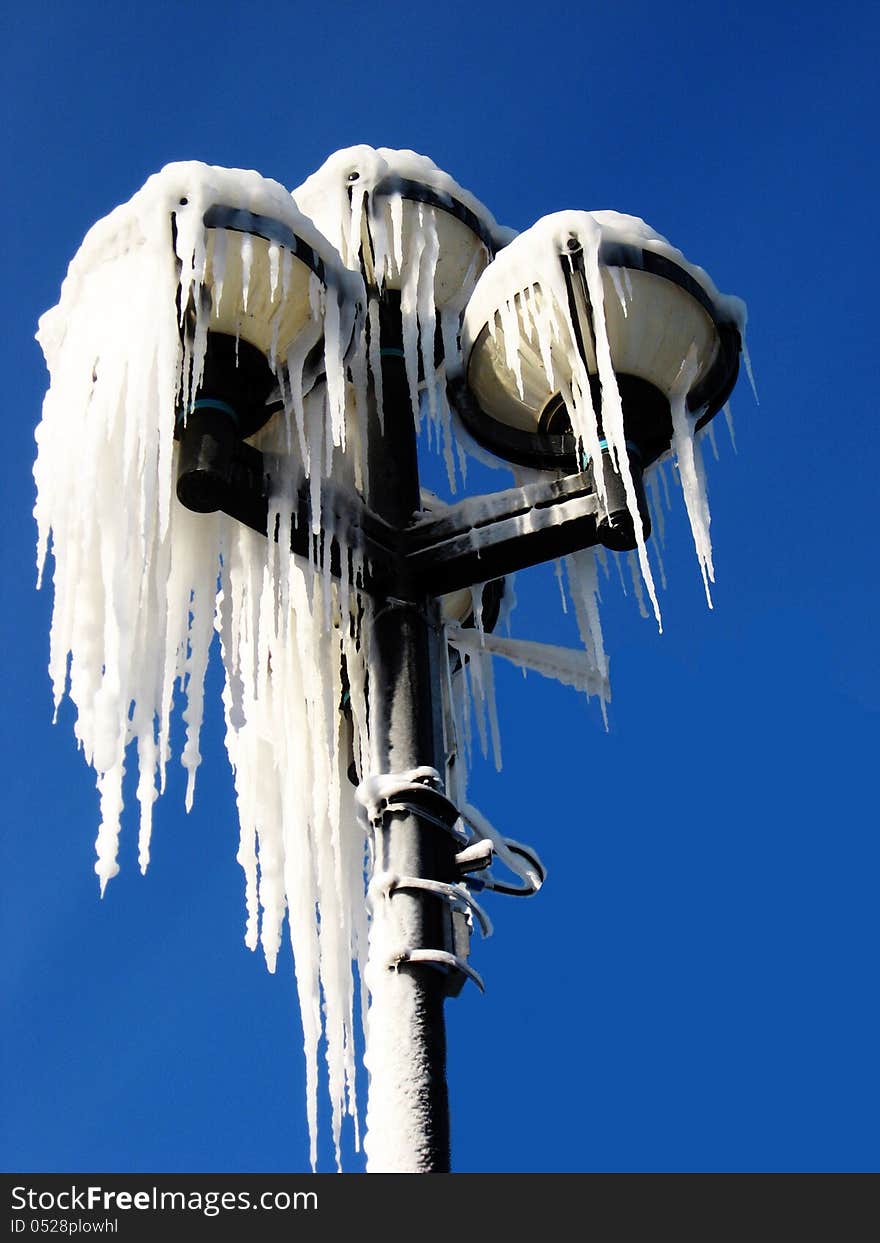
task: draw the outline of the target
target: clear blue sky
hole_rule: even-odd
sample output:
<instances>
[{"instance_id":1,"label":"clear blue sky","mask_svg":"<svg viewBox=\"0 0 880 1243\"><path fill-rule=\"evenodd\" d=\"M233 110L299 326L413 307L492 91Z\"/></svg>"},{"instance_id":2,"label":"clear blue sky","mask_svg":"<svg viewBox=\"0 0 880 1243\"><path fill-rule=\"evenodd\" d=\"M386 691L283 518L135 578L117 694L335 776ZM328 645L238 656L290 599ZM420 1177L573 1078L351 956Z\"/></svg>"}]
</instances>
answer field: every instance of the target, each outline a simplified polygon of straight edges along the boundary
<instances>
[{"instance_id":1,"label":"clear blue sky","mask_svg":"<svg viewBox=\"0 0 880 1243\"><path fill-rule=\"evenodd\" d=\"M216 666L196 809L185 817L178 774L157 809L151 871L139 877L133 818L123 836L121 871L100 903L92 867L98 803L91 774L75 749L69 705L54 728L47 667L51 588L34 592L33 435L48 377L33 334L86 230L166 163L184 158L258 170L292 188L337 148L363 142L424 152L517 229L558 208L610 208L642 216L747 303L760 408L742 379L733 397L739 455L719 428L720 461L708 460L717 574L714 613L707 610L680 503L667 538L663 636L610 577L602 594L613 691L610 731L575 692L498 666L505 771L478 770L475 798L502 829L539 847L550 875L532 902L493 901L496 936L474 950L488 993L468 989L448 1006L454 1166L461 1171L877 1170L878 1166L878 943L876 443L873 241L878 13L873 3L587 4L451 3L422 10L382 4L214 3L41 3L8 11L4 41L5 432L2 547L3 759L2 901L3 1095L0 1167L9 1171L298 1171L308 1167L301 1038L289 957L273 978L243 944L244 900L230 775L222 748ZM521 575L515 633L571 642L551 574ZM320 1169L333 1168L325 1124Z\"/></svg>"}]
</instances>

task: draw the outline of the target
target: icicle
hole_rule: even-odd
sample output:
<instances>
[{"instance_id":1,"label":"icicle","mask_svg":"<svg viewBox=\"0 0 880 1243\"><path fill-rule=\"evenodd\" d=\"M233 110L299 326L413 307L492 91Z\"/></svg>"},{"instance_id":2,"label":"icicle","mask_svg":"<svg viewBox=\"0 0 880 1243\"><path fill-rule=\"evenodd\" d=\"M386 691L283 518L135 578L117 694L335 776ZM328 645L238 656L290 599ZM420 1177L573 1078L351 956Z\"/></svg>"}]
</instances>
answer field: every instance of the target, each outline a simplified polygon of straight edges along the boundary
<instances>
[{"instance_id":1,"label":"icicle","mask_svg":"<svg viewBox=\"0 0 880 1243\"><path fill-rule=\"evenodd\" d=\"M270 242L267 249L268 263L269 267L270 297L270 302L275 303L278 287L280 268L281 248L276 242Z\"/></svg>"},{"instance_id":2,"label":"icicle","mask_svg":"<svg viewBox=\"0 0 880 1243\"><path fill-rule=\"evenodd\" d=\"M732 410L729 401L723 408L725 420L732 448L734 453L738 453L735 434L735 428Z\"/></svg>"},{"instance_id":3,"label":"icicle","mask_svg":"<svg viewBox=\"0 0 880 1243\"><path fill-rule=\"evenodd\" d=\"M667 583L662 552L665 530L665 516L656 481L653 475L649 475L646 480L646 494L653 536L652 549L657 562L662 589L667 589Z\"/></svg>"},{"instance_id":4,"label":"icicle","mask_svg":"<svg viewBox=\"0 0 880 1243\"><path fill-rule=\"evenodd\" d=\"M660 471L653 471L647 474L645 481L653 534L655 541L662 545L665 538L665 514L658 479Z\"/></svg>"},{"instance_id":5,"label":"icicle","mask_svg":"<svg viewBox=\"0 0 880 1243\"><path fill-rule=\"evenodd\" d=\"M760 404L758 395L749 352L746 342L744 333L743 331L742 344L742 354L745 367L756 405Z\"/></svg>"},{"instance_id":6,"label":"icicle","mask_svg":"<svg viewBox=\"0 0 880 1243\"><path fill-rule=\"evenodd\" d=\"M600 614L600 598L595 549L583 549L563 559L570 596L572 600L580 636L590 665L595 671L601 688L599 693L604 723L608 729L607 707L610 700L609 663L605 650Z\"/></svg>"},{"instance_id":7,"label":"icicle","mask_svg":"<svg viewBox=\"0 0 880 1243\"><path fill-rule=\"evenodd\" d=\"M625 318L628 316L628 305L626 293L621 278L621 269L614 267L608 269L613 284L621 306L622 312ZM629 276L628 269L622 269L629 283Z\"/></svg>"},{"instance_id":8,"label":"icicle","mask_svg":"<svg viewBox=\"0 0 880 1243\"><path fill-rule=\"evenodd\" d=\"M630 573L631 580L640 615L643 619L647 619L649 615L645 600L639 559L636 553L629 551L626 555L626 560Z\"/></svg>"},{"instance_id":9,"label":"icicle","mask_svg":"<svg viewBox=\"0 0 880 1243\"><path fill-rule=\"evenodd\" d=\"M719 459L719 452L714 428L714 424L711 422L706 425L705 431L713 452L713 457L717 462Z\"/></svg>"},{"instance_id":10,"label":"icicle","mask_svg":"<svg viewBox=\"0 0 880 1243\"><path fill-rule=\"evenodd\" d=\"M491 634L485 636L485 653L501 656L521 668L534 670L563 683L602 697L608 697L607 679L595 666L588 652L519 639L510 639ZM456 627L447 627L448 642L459 651L473 657L481 652L479 640L473 632Z\"/></svg>"},{"instance_id":11,"label":"icicle","mask_svg":"<svg viewBox=\"0 0 880 1243\"><path fill-rule=\"evenodd\" d=\"M440 422L439 404L442 399L438 394L437 369L435 362L435 338L436 328L435 283L439 246L434 210L430 208L423 210L420 205L418 234L425 240L419 255L417 282L417 310L420 356L427 398L429 424L434 432L439 447L440 433Z\"/></svg>"},{"instance_id":12,"label":"icicle","mask_svg":"<svg viewBox=\"0 0 880 1243\"><path fill-rule=\"evenodd\" d=\"M602 390L602 425L615 461L623 479L628 510L632 520L637 542L637 555L643 581L651 601L658 627L662 632L662 619L647 552L634 484L629 470L623 411L612 358L605 317L603 284L599 264L600 230L596 229L592 236L585 240L586 279L591 306L597 364Z\"/></svg>"},{"instance_id":13,"label":"icicle","mask_svg":"<svg viewBox=\"0 0 880 1243\"><path fill-rule=\"evenodd\" d=\"M401 309L404 357L406 373L414 422L418 433L421 423L419 400L419 381L418 286L422 253L425 247L425 238L421 227L423 212L422 204L416 207L419 217L419 227L412 229L404 269L404 276L401 291Z\"/></svg>"},{"instance_id":14,"label":"icicle","mask_svg":"<svg viewBox=\"0 0 880 1243\"><path fill-rule=\"evenodd\" d=\"M216 229L214 233L213 246L211 253L212 283L213 305L214 311L219 314L222 308L223 291L226 266L228 235L226 229Z\"/></svg>"},{"instance_id":15,"label":"icicle","mask_svg":"<svg viewBox=\"0 0 880 1243\"><path fill-rule=\"evenodd\" d=\"M690 389L695 369L695 360L692 355L683 365L677 392L673 393L670 400L673 429L673 445L684 499L703 580L708 606L712 608L710 584L715 580L709 527L711 519L707 497L705 475L700 447L694 436L693 419L687 408L687 393Z\"/></svg>"},{"instance_id":16,"label":"icicle","mask_svg":"<svg viewBox=\"0 0 880 1243\"><path fill-rule=\"evenodd\" d=\"M664 502L667 510L671 510L672 505L671 498L666 470L666 462L659 462L656 467L656 472L660 480L663 491Z\"/></svg>"},{"instance_id":17,"label":"icicle","mask_svg":"<svg viewBox=\"0 0 880 1243\"><path fill-rule=\"evenodd\" d=\"M467 630L468 637L475 639L475 645L469 649L469 666L471 699L477 722L482 754L488 756L488 743L491 738L492 754L496 770L500 771L502 766L500 733L495 696L494 679L490 653L494 648L490 646L485 650L489 637L478 630ZM460 632L453 626L447 630L448 640L456 646L454 636ZM465 650L459 646L458 650Z\"/></svg>"},{"instance_id":18,"label":"icicle","mask_svg":"<svg viewBox=\"0 0 880 1243\"><path fill-rule=\"evenodd\" d=\"M568 613L568 604L565 591L565 585L563 577L563 561L558 559L554 563L554 572L560 596L561 607L564 614Z\"/></svg>"}]
</instances>

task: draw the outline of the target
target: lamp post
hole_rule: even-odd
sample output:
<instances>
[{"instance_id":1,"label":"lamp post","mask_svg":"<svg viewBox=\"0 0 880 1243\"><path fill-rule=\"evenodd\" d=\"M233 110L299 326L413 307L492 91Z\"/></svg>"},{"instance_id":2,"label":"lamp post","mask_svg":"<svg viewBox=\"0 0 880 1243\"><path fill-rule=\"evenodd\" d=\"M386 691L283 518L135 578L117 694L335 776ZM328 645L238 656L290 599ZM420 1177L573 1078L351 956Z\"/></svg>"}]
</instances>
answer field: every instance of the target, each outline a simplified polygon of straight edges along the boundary
<instances>
[{"instance_id":1,"label":"lamp post","mask_svg":"<svg viewBox=\"0 0 880 1243\"><path fill-rule=\"evenodd\" d=\"M736 380L741 339L737 305L640 222L610 213L564 213L511 240L469 196L421 157L359 148L330 159L326 175L295 193L311 219L302 223L267 192L250 208L222 186L197 207L182 193L170 220L183 359L176 431L177 499L200 515L221 511L298 555L340 584L351 611L337 620L365 664L362 710L369 722L348 766L371 838L366 1061L370 1076L365 1147L370 1171L443 1172L450 1168L443 1005L475 972L468 962L469 930L477 912L471 873L492 864L492 843L467 836L455 801L442 690L446 645L441 598L596 545L642 551L650 532L642 472L673 448L681 458L695 433L721 408ZM528 479L506 490L426 512L419 477L419 391L434 413L446 403L468 435L496 455L528 469ZM282 506L273 492L274 457L256 445L272 419L286 421L288 461L306 442L305 394L324 387L335 423L294 471ZM363 407L360 436L338 431L340 412ZM529 892L537 886L498 884L501 892Z\"/></svg>"}]
</instances>

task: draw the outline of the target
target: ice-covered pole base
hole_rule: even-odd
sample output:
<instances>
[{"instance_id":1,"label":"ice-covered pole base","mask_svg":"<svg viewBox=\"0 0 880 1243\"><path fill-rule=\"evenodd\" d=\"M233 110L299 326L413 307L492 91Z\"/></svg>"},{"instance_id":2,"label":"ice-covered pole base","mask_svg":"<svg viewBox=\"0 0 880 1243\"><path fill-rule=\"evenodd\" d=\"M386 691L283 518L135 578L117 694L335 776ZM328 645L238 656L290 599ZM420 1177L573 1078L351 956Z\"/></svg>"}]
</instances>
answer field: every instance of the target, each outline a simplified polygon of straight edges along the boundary
<instances>
[{"instance_id":1,"label":"ice-covered pole base","mask_svg":"<svg viewBox=\"0 0 880 1243\"><path fill-rule=\"evenodd\" d=\"M368 977L372 1000L368 1034L370 1084L364 1145L367 1158L366 1173L417 1173L448 1172L450 1167L448 1109L445 1080L437 1076L434 1068L445 1064L445 1031L432 1006L425 1007L423 991L411 974L413 967L395 973L386 971L382 980L377 972Z\"/></svg>"},{"instance_id":2,"label":"ice-covered pole base","mask_svg":"<svg viewBox=\"0 0 880 1243\"><path fill-rule=\"evenodd\" d=\"M443 843L432 840L444 831L426 827L412 813L387 811L375 833L375 864L369 897L371 918L368 962L365 979L369 994L365 1063L369 1074L365 1145L368 1173L448 1172L450 1165L448 1100L446 1080L446 1041L443 1009L448 978L434 963L407 961L407 954L434 949L443 952L446 942L443 925L447 905L425 890L408 890L401 885L407 877L447 878L452 861L443 859Z\"/></svg>"},{"instance_id":3,"label":"ice-covered pole base","mask_svg":"<svg viewBox=\"0 0 880 1243\"><path fill-rule=\"evenodd\" d=\"M447 1172L450 1164L443 1005L448 977L431 962L406 962L409 951L448 949L448 907L432 893L398 884L399 878L414 877L444 882L455 879L455 842L452 836L400 800L375 821L369 952L366 980L369 996L365 1060L369 1075L365 1146L368 1172ZM375 601L369 652L369 693L372 773L394 774L437 765L431 648L441 632L435 603L410 592L402 573L394 595ZM369 503L387 522L399 527L409 524L420 503L415 431L400 338L400 309L391 300L382 306L382 411L370 410Z\"/></svg>"}]
</instances>

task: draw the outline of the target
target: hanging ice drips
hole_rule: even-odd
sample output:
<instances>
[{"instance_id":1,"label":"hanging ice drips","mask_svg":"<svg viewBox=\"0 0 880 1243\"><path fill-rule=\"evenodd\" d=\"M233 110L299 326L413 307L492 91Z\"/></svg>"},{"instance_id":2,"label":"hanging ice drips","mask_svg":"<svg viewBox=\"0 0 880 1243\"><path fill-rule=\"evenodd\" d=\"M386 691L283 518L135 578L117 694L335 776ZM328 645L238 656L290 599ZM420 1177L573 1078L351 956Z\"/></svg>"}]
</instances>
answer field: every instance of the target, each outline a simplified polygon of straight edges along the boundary
<instances>
[{"instance_id":1,"label":"hanging ice drips","mask_svg":"<svg viewBox=\"0 0 880 1243\"><path fill-rule=\"evenodd\" d=\"M608 477L603 455L623 484L640 574L659 625L660 609L645 538L644 505L635 482L644 469L673 454L707 592L713 574L708 509L698 433L724 401L737 372L733 362L745 328L745 308L740 300L720 294L708 276L641 220L614 212L568 211L547 216L512 241L482 276L467 307L463 329L463 352L469 390L481 409L478 421L468 420L468 429L492 449L496 441L514 460L562 470L591 464L600 499L605 502ZM565 461L559 445L566 432L572 440Z\"/></svg>"},{"instance_id":2,"label":"hanging ice drips","mask_svg":"<svg viewBox=\"0 0 880 1243\"><path fill-rule=\"evenodd\" d=\"M442 453L451 490L456 488L456 467L446 387L447 368L457 365L460 357L459 337L462 315L476 283L497 250L514 236L514 231L500 227L484 205L426 157L412 151L358 146L335 152L320 169L293 191L294 202L335 245L347 267L363 275L372 294L368 332L371 372L378 386L377 403L382 409L377 297L385 292L400 299L403 345L413 415L418 428L425 418L428 444Z\"/></svg>"},{"instance_id":3,"label":"hanging ice drips","mask_svg":"<svg viewBox=\"0 0 880 1243\"><path fill-rule=\"evenodd\" d=\"M175 500L175 421L194 417L211 333L225 336L243 367L246 351L265 361L276 414L258 434L271 474L270 520L288 524L303 476L313 480L312 521L320 525L320 486L349 436L348 462L357 458L357 435L341 378L364 294L359 278L344 269L330 244L298 213L285 189L251 172L190 164L169 165L123 206L93 227L71 265L58 305L42 318L38 335L52 376L37 437L36 481L40 571L52 550L55 598L49 662L56 708L66 691L76 708L76 739L96 773L101 805L96 867L102 891L116 873L124 770L132 743L137 755L141 869L147 869L153 802L163 788L172 746L172 709L180 691L185 737L179 756L188 773L186 804L192 805L198 767L204 679L214 629L219 629L226 679L227 746L235 774L241 829L239 858L246 875L248 946L260 943L273 970L286 914L293 944L308 1071L313 1164L316 1159L317 1042L325 1035L336 1153L344 1110L356 1117L352 962L363 957L363 838L358 836L346 771L366 729L361 696L352 695L346 717L338 710L348 688L363 686L362 651L349 624L348 585L334 586L326 574L219 513L192 514Z\"/></svg>"}]
</instances>

